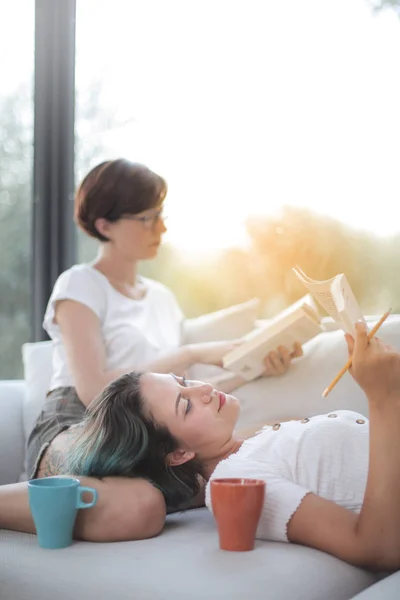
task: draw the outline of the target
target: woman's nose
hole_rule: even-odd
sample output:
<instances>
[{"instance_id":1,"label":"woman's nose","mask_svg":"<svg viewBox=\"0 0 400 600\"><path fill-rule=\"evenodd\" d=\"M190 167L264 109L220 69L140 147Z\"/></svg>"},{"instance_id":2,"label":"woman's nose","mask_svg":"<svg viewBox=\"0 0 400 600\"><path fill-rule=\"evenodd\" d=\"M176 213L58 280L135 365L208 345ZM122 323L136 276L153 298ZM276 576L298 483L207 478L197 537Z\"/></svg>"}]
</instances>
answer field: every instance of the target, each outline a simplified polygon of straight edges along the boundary
<instances>
[{"instance_id":1,"label":"woman's nose","mask_svg":"<svg viewBox=\"0 0 400 600\"><path fill-rule=\"evenodd\" d=\"M157 226L161 234L164 234L167 230L167 228L165 222L165 218L164 218L161 216L160 216L157 222Z\"/></svg>"},{"instance_id":2,"label":"woman's nose","mask_svg":"<svg viewBox=\"0 0 400 600\"><path fill-rule=\"evenodd\" d=\"M210 403L211 399L211 395L214 389L212 385L208 384L203 384L199 386L198 386L197 390L198 396L199 397L201 402L205 404L206 404Z\"/></svg>"}]
</instances>

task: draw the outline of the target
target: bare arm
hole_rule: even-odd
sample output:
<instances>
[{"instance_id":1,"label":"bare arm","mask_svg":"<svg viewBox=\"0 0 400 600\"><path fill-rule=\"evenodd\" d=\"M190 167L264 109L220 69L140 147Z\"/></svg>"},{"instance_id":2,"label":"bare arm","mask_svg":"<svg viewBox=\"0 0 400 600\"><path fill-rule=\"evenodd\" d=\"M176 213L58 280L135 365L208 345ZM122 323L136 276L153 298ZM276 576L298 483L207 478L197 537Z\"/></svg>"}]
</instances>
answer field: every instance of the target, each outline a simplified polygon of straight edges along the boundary
<instances>
[{"instance_id":1,"label":"bare arm","mask_svg":"<svg viewBox=\"0 0 400 600\"><path fill-rule=\"evenodd\" d=\"M130 370L183 374L193 363L202 363L220 365L223 357L237 342L233 341L196 344L185 345L168 354L156 360L144 363L134 363L128 368L122 369L106 370L106 355L100 322L96 314L83 304L72 300L63 300L57 302L55 310L55 318L60 328L66 352L69 367L74 376L77 393L82 402L87 406L104 388L108 383Z\"/></svg>"},{"instance_id":2,"label":"bare arm","mask_svg":"<svg viewBox=\"0 0 400 600\"><path fill-rule=\"evenodd\" d=\"M147 371L162 373L172 372L181 375L191 366L196 363L210 364L222 366L222 357L242 341L238 340L185 345L166 355L156 360L144 363L132 364L129 368L106 370L106 356L100 321L96 314L86 306L76 301L70 300L61 300L56 303L55 312L55 319L60 328L66 352L69 367L74 376L77 393L83 404L87 406L104 388L108 383L130 370ZM266 374L273 375L279 375L285 372L290 367L291 356L283 348L283 354L271 353L265 358ZM217 381L210 382L216 387L225 393L229 393L246 382L245 380L226 371ZM301 354L301 346L297 351Z\"/></svg>"},{"instance_id":3,"label":"bare arm","mask_svg":"<svg viewBox=\"0 0 400 600\"><path fill-rule=\"evenodd\" d=\"M367 395L370 412L370 447L368 479L363 503L359 516L331 502L310 494L306 497L288 525L288 537L292 541L326 551L355 565L380 570L395 570L400 568L400 353L374 339L369 343L364 325L358 325L355 343L348 337L349 352L353 355L352 375Z\"/></svg>"},{"instance_id":4,"label":"bare arm","mask_svg":"<svg viewBox=\"0 0 400 600\"><path fill-rule=\"evenodd\" d=\"M94 542L109 542L150 538L159 534L164 527L166 510L165 503L162 493L147 481L140 479L135 479L120 477L112 477L101 480L96 478L78 476L81 485L95 488L98 493L98 500L95 506L89 510L79 510L75 525L74 538ZM30 533L36 532L29 506L27 482L12 484L0 486L0 528ZM85 500L91 500L90 494Z\"/></svg>"},{"instance_id":5,"label":"bare arm","mask_svg":"<svg viewBox=\"0 0 400 600\"><path fill-rule=\"evenodd\" d=\"M400 558L398 552L392 551L389 543L375 544L375 538L370 535L371 531L360 531L360 515L340 506L335 503L311 493L306 496L288 524L288 539L292 542L311 547L325 552L356 566L373 570L382 571L396 570L400 568Z\"/></svg>"},{"instance_id":6,"label":"bare arm","mask_svg":"<svg viewBox=\"0 0 400 600\"><path fill-rule=\"evenodd\" d=\"M366 393L369 405L370 435L369 469L366 490L363 504L357 524L357 533L364 540L373 540L374 552L395 567L400 569L400 354L393 348L376 339L368 342L366 326L358 323L355 342L348 336L349 353L353 356L352 376Z\"/></svg>"},{"instance_id":7,"label":"bare arm","mask_svg":"<svg viewBox=\"0 0 400 600\"><path fill-rule=\"evenodd\" d=\"M105 349L101 331L100 321L92 310L80 303L70 300L64 300L57 303L55 311L55 318L60 328L67 355L68 364L74 376L77 393L83 404L88 405L101 391L107 384L129 370L125 369L107 370ZM187 346L183 346L163 359L146 364L132 364L131 369L161 372L182 372L192 364L191 349Z\"/></svg>"}]
</instances>

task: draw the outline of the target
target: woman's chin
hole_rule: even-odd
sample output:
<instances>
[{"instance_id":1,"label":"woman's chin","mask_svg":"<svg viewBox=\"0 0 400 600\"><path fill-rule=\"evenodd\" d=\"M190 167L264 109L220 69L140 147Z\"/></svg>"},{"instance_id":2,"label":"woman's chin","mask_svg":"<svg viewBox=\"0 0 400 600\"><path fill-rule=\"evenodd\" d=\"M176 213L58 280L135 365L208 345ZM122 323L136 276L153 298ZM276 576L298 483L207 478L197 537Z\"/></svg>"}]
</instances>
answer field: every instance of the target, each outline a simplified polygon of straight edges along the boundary
<instances>
[{"instance_id":1,"label":"woman's chin","mask_svg":"<svg viewBox=\"0 0 400 600\"><path fill-rule=\"evenodd\" d=\"M238 420L241 412L241 405L239 401L236 397L230 395L229 400L230 410L231 410L234 421L235 421L234 426L236 426Z\"/></svg>"},{"instance_id":2,"label":"woman's chin","mask_svg":"<svg viewBox=\"0 0 400 600\"><path fill-rule=\"evenodd\" d=\"M158 253L160 246L160 244L156 244L149 247L147 252L147 256L144 257L144 261L146 259L151 259L156 257Z\"/></svg>"},{"instance_id":3,"label":"woman's chin","mask_svg":"<svg viewBox=\"0 0 400 600\"><path fill-rule=\"evenodd\" d=\"M236 407L237 407L238 413L239 415L241 411L241 404L239 400L239 399L234 396L230 396L230 403Z\"/></svg>"},{"instance_id":4,"label":"woman's chin","mask_svg":"<svg viewBox=\"0 0 400 600\"><path fill-rule=\"evenodd\" d=\"M135 259L141 261L154 259L157 255L159 250L159 245L155 246L149 246L146 250L142 252L140 256L135 255Z\"/></svg>"}]
</instances>

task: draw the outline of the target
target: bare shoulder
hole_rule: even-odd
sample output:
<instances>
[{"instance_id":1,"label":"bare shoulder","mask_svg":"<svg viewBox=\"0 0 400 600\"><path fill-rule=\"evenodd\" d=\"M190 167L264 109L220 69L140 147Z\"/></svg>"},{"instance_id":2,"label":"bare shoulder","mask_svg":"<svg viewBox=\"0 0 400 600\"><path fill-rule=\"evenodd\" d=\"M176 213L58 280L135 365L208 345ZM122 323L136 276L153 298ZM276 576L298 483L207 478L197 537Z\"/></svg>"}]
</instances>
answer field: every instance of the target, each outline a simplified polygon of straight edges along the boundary
<instances>
[{"instance_id":1,"label":"bare shoulder","mask_svg":"<svg viewBox=\"0 0 400 600\"><path fill-rule=\"evenodd\" d=\"M38 471L37 477L40 478L64 474L68 473L65 466L65 458L72 444L82 431L82 426L73 426L57 435L47 448L41 460Z\"/></svg>"}]
</instances>

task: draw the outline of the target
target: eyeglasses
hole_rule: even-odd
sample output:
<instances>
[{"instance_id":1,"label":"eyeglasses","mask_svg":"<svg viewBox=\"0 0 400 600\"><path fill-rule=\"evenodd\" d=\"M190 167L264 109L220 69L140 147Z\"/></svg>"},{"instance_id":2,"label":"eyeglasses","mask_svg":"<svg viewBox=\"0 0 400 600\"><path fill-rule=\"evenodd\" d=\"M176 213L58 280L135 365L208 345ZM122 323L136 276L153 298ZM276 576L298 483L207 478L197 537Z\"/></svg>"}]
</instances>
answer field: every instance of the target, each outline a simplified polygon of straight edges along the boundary
<instances>
[{"instance_id":1,"label":"eyeglasses","mask_svg":"<svg viewBox=\"0 0 400 600\"><path fill-rule=\"evenodd\" d=\"M131 215L129 214L122 217L124 219L136 221L141 222L146 229L155 229L159 221L165 222L167 217L163 214L163 209L161 209L150 215L142 216Z\"/></svg>"}]
</instances>

